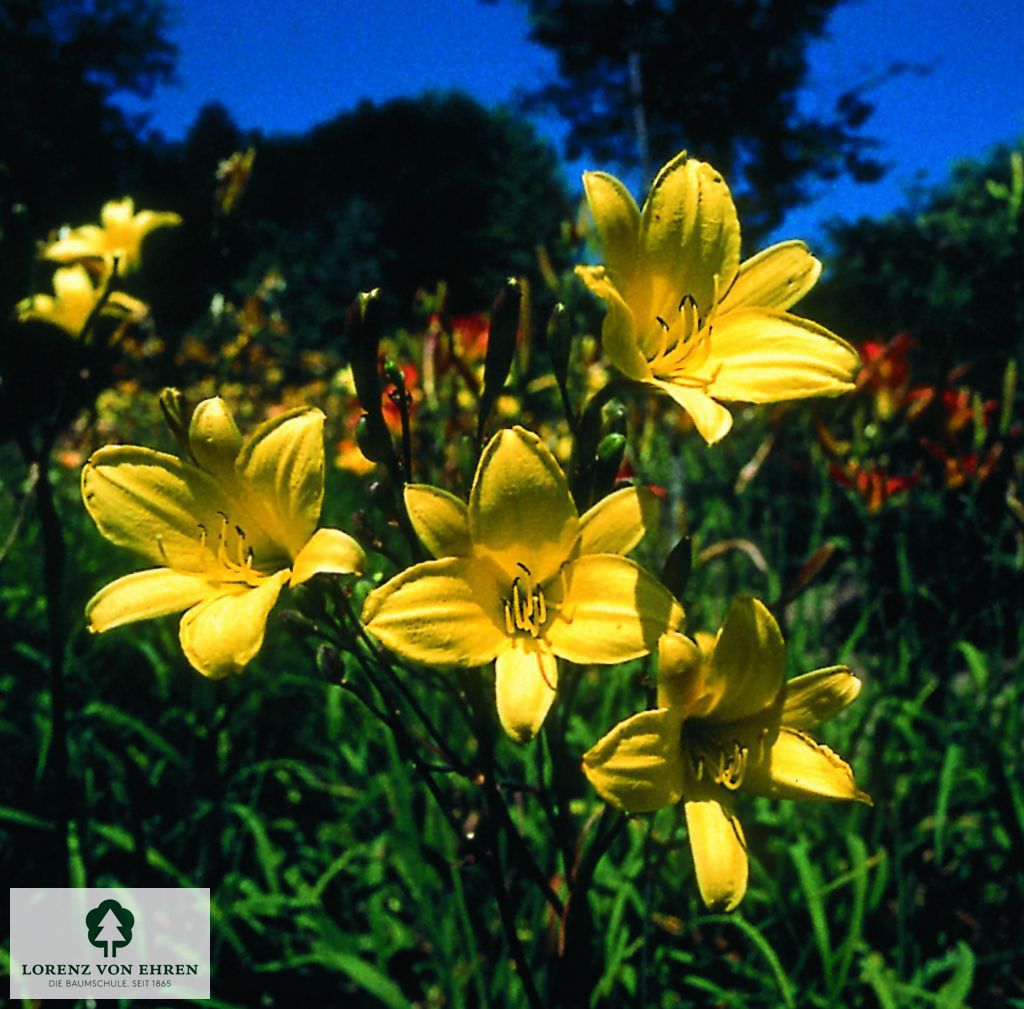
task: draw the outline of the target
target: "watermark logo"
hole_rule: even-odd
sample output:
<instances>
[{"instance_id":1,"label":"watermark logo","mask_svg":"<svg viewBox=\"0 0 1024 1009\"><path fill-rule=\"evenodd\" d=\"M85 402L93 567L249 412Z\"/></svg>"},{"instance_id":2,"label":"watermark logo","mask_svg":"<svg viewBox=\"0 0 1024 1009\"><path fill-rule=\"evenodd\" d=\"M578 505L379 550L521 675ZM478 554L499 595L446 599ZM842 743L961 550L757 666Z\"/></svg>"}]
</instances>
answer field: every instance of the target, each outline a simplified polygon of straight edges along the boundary
<instances>
[{"instance_id":1,"label":"watermark logo","mask_svg":"<svg viewBox=\"0 0 1024 1009\"><path fill-rule=\"evenodd\" d=\"M109 899L102 902L86 915L85 922L88 932L89 942L93 945L104 949L104 957L116 957L118 948L127 946L131 942L135 916L115 900Z\"/></svg>"},{"instance_id":2,"label":"watermark logo","mask_svg":"<svg viewBox=\"0 0 1024 1009\"><path fill-rule=\"evenodd\" d=\"M201 1000L210 998L210 890L205 888L110 888L11 888L10 893L10 996L14 999L108 999Z\"/></svg>"}]
</instances>

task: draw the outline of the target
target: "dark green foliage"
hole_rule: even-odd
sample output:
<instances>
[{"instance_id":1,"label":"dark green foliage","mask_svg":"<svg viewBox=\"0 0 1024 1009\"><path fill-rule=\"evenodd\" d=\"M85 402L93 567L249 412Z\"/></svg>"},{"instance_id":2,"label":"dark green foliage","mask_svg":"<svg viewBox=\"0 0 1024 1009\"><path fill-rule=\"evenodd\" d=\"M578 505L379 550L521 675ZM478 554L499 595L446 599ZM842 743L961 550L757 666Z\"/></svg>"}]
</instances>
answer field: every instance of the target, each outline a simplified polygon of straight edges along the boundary
<instances>
[{"instance_id":1,"label":"dark green foliage","mask_svg":"<svg viewBox=\"0 0 1024 1009\"><path fill-rule=\"evenodd\" d=\"M76 360L62 348L67 338L38 323L23 327L13 320L13 306L26 295L49 290L50 265L37 262L35 244L58 225L96 220L101 205L131 188L139 198L146 194L140 181L149 159L138 136L142 123L132 121L111 101L115 93L149 96L156 84L171 79L176 51L166 37L167 9L162 0L103 0L85 5L74 0L6 0L0 7L0 93L8 98L0 124L0 252L4 266L0 273L0 440L10 436L14 416L23 424L61 411L70 418L102 388L108 363L101 352L83 352ZM63 389L66 371L85 368L90 379L73 389Z\"/></svg>"},{"instance_id":2,"label":"dark green foliage","mask_svg":"<svg viewBox=\"0 0 1024 1009\"><path fill-rule=\"evenodd\" d=\"M788 208L808 202L815 182L848 174L863 182L878 179L883 167L869 155L875 144L859 132L872 110L856 86L843 94L831 116L811 116L798 109L797 94L807 77L806 47L823 34L828 16L841 0L769 0L523 0L530 13L531 38L557 54L559 79L533 92L529 107L554 111L569 123L567 156L593 158L595 169L619 165L649 175L683 147L722 171L736 191L746 234L753 238L773 230Z\"/></svg>"},{"instance_id":3,"label":"dark green foliage","mask_svg":"<svg viewBox=\"0 0 1024 1009\"><path fill-rule=\"evenodd\" d=\"M579 915L594 920L589 945L572 953L596 983L593 1006L902 1009L1024 1005L1019 959L1024 841L1021 529L1004 503L1022 476L1010 448L988 481L945 490L925 483L876 514L830 480L804 404L772 411L739 408L731 436L711 450L629 393L630 407L595 415L592 445L612 480L623 444L640 480L660 486L662 527L636 553L682 592L690 632L718 627L733 593L753 593L773 605L788 640L790 673L844 661L866 682L863 696L819 735L850 760L876 804L872 810L739 799L753 868L742 914L710 915L700 905L678 811L615 821L584 783L578 759L599 735L652 699L653 661L606 669L564 668L549 722L565 729L524 748L498 743L496 785L547 881L559 895L606 826L609 848ZM222 1006L290 1006L301 996L321 1005L516 1009L524 1003L476 838L488 835L484 780L448 767L432 771L456 831L410 769L410 756L340 682L366 687L366 671L341 644L318 648L309 626L338 616L340 595L326 577L284 594L270 621L263 653L239 678L205 681L182 658L174 617L88 636L82 615L89 596L134 562L101 538L81 507L77 468L52 470L67 557L61 616L70 626L66 667L71 831L70 859L57 836L49 644L32 485L11 445L0 445L0 733L7 762L0 787L0 870L19 885L52 885L66 874L73 885L211 886L215 994ZM143 282L161 323L181 330L219 293L248 292L265 269L283 272L296 343L320 344L339 335L343 311L359 289L385 283L404 306L417 286L445 276L466 304L486 304L505 276L530 269L533 244L554 237L563 209L552 157L526 129L461 97L435 97L360 109L302 137L263 141L241 219L218 220L209 195L216 162L249 143L221 109L206 109L183 145L151 145L139 204L183 211L186 227L149 245ZM1004 151L906 215L835 231L834 282L805 313L854 338L912 329L939 380L953 363L973 363L972 382L991 394L1022 334L1020 230ZM372 571L387 573L406 562L399 534L372 505L374 494L329 466L324 524L347 528L398 558L373 557ZM474 767L480 752L460 706L455 672L397 667L396 672L458 759ZM545 991L558 973L560 924L514 857L506 880L526 953ZM26 252L52 205L40 181L37 217L5 207L5 263ZM579 291L565 291L567 327L551 340L559 363L582 328ZM18 331L39 365L77 362L28 328ZM19 364L17 403L53 406ZM84 190L73 222L90 219L113 192ZM556 813L540 799L556 776L570 801ZM474 669L463 680L491 699L491 673ZM421 411L414 419L444 445L442 419ZM812 579L806 564L826 542L835 550ZM700 38L677 64L693 75ZM543 383L528 394L534 404L558 394ZM813 405L831 425L842 403ZM0 23L35 7L7 4ZM411 703L396 692L403 719L412 725ZM714 12L691 6L694 25ZM394 487L376 487L390 508ZM421 755L440 760L430 739ZM558 984L571 1000L572 976Z\"/></svg>"},{"instance_id":4,"label":"dark green foliage","mask_svg":"<svg viewBox=\"0 0 1024 1009\"><path fill-rule=\"evenodd\" d=\"M280 262L288 275L315 258L324 270L341 259L339 282L324 288L318 277L299 274L289 296L309 314L311 326L324 326L316 309L332 298L335 306L348 304L359 290L340 286L347 281L379 286L405 312L417 288L433 289L440 280L447 281L452 312L486 307L508 275L535 274L534 246L553 242L569 209L553 151L523 122L503 112L490 112L466 95L449 94L391 101L378 106L367 102L300 137L269 138L261 144L247 207L249 216L266 222L267 235L281 234L275 246L283 251L284 234L310 231L324 235L324 244L310 243L302 255ZM324 215L337 215L348 230L324 234Z\"/></svg>"},{"instance_id":5,"label":"dark green foliage","mask_svg":"<svg viewBox=\"0 0 1024 1009\"><path fill-rule=\"evenodd\" d=\"M141 158L138 128L110 99L116 93L150 96L155 85L172 78L175 50L167 38L167 6L160 0L101 0L86 5L72 0L7 0L0 8L0 92L8 97L0 126L0 206L6 213L17 204L28 206L38 229L46 230L70 220L89 220L104 200L113 197Z\"/></svg>"},{"instance_id":6,"label":"dark green foliage","mask_svg":"<svg viewBox=\"0 0 1024 1009\"><path fill-rule=\"evenodd\" d=\"M670 494L664 512L684 489L696 561L685 593L690 631L715 627L732 591L776 599L814 549L827 539L840 544L839 560L779 615L789 642L790 674L842 660L866 681L859 702L815 735L850 759L876 804L872 810L741 799L740 810L752 859L751 889L739 915L711 916L698 903L686 841L675 810L627 821L598 870L591 901L597 939L588 961L600 975L594 1006L720 1004L757 1009L1012 1005L1022 994L1015 958L1024 818L1019 741L1021 727L1019 551L1008 516L981 515L975 496L925 496L909 509L871 517L828 481L822 458L795 454L807 438L798 413L791 412L774 451L740 497L732 495L735 475L766 433L750 416L716 449L663 431L636 462ZM67 605L74 628L69 666L70 738L76 838L71 877L80 885L211 885L214 889L213 945L217 996L227 1005L286 1005L296 987L323 1001L371 1007L446 1004L478 1009L524 1004L488 901L488 879L468 840L458 843L384 729L334 683L342 674L361 684L363 673L344 653L319 667L284 612L297 605L314 618L324 604L316 585L282 597L260 658L240 677L212 683L188 668L177 647L175 618L88 637L79 616L87 596L131 560L100 539L79 506L73 473L59 499L72 554ZM53 879L52 807L42 772L49 727L34 525L30 524L2 568L0 659L4 673L0 723L10 764L0 797L0 866L28 885ZM639 664L563 675L581 677L560 767L573 797L577 830L600 805L578 774L578 756L604 730L642 706L650 670ZM553 773L543 743L524 748L500 743L501 783L528 842L557 890L567 869L536 796L537 775ZM542 984L555 969L558 928L528 880L511 875L521 935ZM459 753L472 760L468 731L445 685L453 676L407 670L400 673ZM482 790L453 773L439 776L448 802L468 833L480 829ZM343 479L331 479L325 523L341 522L364 501ZM742 550L711 557L706 548L737 534L750 538L767 563L761 571ZM8 528L18 489L8 486L2 526ZM639 552L648 567L659 562L653 537ZM941 566L924 546L944 543ZM994 579L989 596L977 596L983 576Z\"/></svg>"},{"instance_id":7,"label":"dark green foliage","mask_svg":"<svg viewBox=\"0 0 1024 1009\"><path fill-rule=\"evenodd\" d=\"M820 288L806 300L807 312L854 340L886 338L900 331L909 332L922 347L916 360L923 380L940 381L952 367L968 360L975 364L969 380L989 396L998 396L1007 359L1024 355L1024 225L1019 204L1011 202L1011 149L1001 145L981 161L958 164L949 182L915 195L910 207L877 220L861 219L848 223L837 222L828 227L829 257L833 264Z\"/></svg>"},{"instance_id":8,"label":"dark green foliage","mask_svg":"<svg viewBox=\"0 0 1024 1009\"><path fill-rule=\"evenodd\" d=\"M240 131L222 106L204 107L182 145L150 144L152 205L176 209L186 221L174 240L173 255L159 258L149 276L158 278L142 293L171 332L182 330L206 309L215 292L251 291L271 269L285 281L277 301L291 326L292 347L323 347L340 339L345 309L358 292L380 287L391 312L410 320L417 290L433 290L443 279L449 290L448 308L455 313L485 308L508 275L524 275L539 282L534 247L543 243L556 250L563 220L572 214L555 155L528 124L502 111L491 112L465 94L432 95L375 105L368 102L302 135L269 137ZM211 193L218 164L234 152L252 145L256 150L254 170L239 213L227 219L215 214Z\"/></svg>"}]
</instances>

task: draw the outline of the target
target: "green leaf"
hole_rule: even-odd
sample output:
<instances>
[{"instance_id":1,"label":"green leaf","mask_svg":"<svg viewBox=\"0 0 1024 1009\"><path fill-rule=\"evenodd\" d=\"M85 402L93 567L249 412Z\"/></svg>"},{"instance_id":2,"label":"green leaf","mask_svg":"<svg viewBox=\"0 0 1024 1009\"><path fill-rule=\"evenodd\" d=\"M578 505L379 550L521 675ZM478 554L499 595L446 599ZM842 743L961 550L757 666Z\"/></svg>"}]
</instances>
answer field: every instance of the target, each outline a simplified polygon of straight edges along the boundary
<instances>
[{"instance_id":1,"label":"green leaf","mask_svg":"<svg viewBox=\"0 0 1024 1009\"><path fill-rule=\"evenodd\" d=\"M346 975L357 986L375 997L389 1009L412 1009L412 1005L405 997L398 986L376 967L357 956L334 949L320 949L310 954L270 962L257 966L255 970L268 972L291 971L297 967L309 964L315 964ZM350 945L356 945L356 938L351 938Z\"/></svg>"}]
</instances>

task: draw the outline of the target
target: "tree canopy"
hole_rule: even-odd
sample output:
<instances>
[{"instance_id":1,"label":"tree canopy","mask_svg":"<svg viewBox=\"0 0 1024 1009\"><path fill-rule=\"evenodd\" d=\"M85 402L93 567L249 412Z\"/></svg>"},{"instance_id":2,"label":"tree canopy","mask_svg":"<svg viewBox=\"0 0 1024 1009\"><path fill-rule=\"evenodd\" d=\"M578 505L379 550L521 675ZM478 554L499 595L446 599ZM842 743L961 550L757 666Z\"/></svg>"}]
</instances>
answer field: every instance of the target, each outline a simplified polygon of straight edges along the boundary
<instances>
[{"instance_id":1,"label":"tree canopy","mask_svg":"<svg viewBox=\"0 0 1024 1009\"><path fill-rule=\"evenodd\" d=\"M836 265L809 300L825 321L853 340L887 337L905 330L921 345L920 365L936 381L955 364L968 360L975 364L975 380L991 395L998 393L1007 359L1024 353L1024 218L1021 211L1024 176L1019 143L1015 155L1008 146L999 146L983 158L957 164L948 181L913 196L908 206L882 218L833 223L827 230L828 259Z\"/></svg>"},{"instance_id":2,"label":"tree canopy","mask_svg":"<svg viewBox=\"0 0 1024 1009\"><path fill-rule=\"evenodd\" d=\"M118 93L149 97L156 85L172 79L177 51L167 37L168 9L162 0L7 0L0 8L0 92L10 97L0 118L0 153L5 201L26 206L40 225L50 228L62 222L62 215L90 216L138 161L140 122L133 122L113 100Z\"/></svg>"},{"instance_id":3,"label":"tree canopy","mask_svg":"<svg viewBox=\"0 0 1024 1009\"><path fill-rule=\"evenodd\" d=\"M530 38L557 54L558 78L530 94L527 107L556 113L569 123L567 154L573 159L589 155L601 166L639 169L646 175L684 147L724 172L738 197L747 234L758 237L778 224L787 209L810 201L815 182L847 173L862 181L878 178L883 167L869 155L874 144L858 131L873 110L856 87L842 94L832 115L810 115L799 108L798 91L807 82L807 44L824 34L828 16L842 0L522 0L530 12Z\"/></svg>"}]
</instances>

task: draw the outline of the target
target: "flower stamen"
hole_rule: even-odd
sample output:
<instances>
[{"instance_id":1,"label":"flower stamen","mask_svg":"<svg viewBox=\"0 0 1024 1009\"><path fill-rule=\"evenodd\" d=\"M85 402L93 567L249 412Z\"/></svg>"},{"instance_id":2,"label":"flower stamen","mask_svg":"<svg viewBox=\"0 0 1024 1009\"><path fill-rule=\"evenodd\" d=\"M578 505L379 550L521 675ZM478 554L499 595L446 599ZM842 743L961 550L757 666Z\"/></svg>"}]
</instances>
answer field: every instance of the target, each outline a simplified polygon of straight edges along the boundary
<instances>
[{"instance_id":1,"label":"flower stamen","mask_svg":"<svg viewBox=\"0 0 1024 1009\"><path fill-rule=\"evenodd\" d=\"M244 529L232 521L225 512L218 511L222 521L217 537L216 548L212 546L207 527L202 523L197 523L199 533L198 546L200 568L211 574L215 574L221 581L232 582L239 581L252 586L258 585L264 576L256 569L254 548L248 543ZM162 555L165 551L160 543Z\"/></svg>"},{"instance_id":2,"label":"flower stamen","mask_svg":"<svg viewBox=\"0 0 1024 1009\"><path fill-rule=\"evenodd\" d=\"M516 576L512 584L511 597L503 602L506 629L511 636L518 631L524 631L534 638L538 637L547 620L547 606L543 591L540 587L533 585L531 572L524 564L516 564L525 572L525 576Z\"/></svg>"},{"instance_id":3,"label":"flower stamen","mask_svg":"<svg viewBox=\"0 0 1024 1009\"><path fill-rule=\"evenodd\" d=\"M749 765L750 749L734 739L730 742L724 742L713 733L704 731L691 722L687 726L682 744L698 782L703 780L706 773L710 780L730 791L735 791L741 787ZM759 742L763 747L763 737Z\"/></svg>"}]
</instances>

